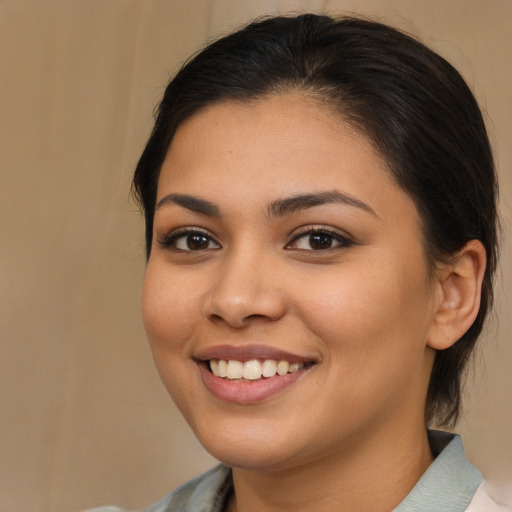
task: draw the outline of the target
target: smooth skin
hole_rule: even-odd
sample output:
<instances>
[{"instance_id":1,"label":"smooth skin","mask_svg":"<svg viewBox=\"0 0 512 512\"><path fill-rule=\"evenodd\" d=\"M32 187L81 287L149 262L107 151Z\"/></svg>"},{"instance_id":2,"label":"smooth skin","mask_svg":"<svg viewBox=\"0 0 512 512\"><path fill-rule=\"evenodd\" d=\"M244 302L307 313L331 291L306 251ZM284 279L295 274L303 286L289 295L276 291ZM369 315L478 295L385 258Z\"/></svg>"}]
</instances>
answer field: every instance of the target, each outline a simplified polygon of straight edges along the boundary
<instances>
[{"instance_id":1,"label":"smooth skin","mask_svg":"<svg viewBox=\"0 0 512 512\"><path fill-rule=\"evenodd\" d=\"M154 357L164 384L204 447L214 456L233 468L235 493L228 505L229 512L308 511L348 511L389 511L400 503L432 461L424 419L425 398L435 352L457 341L477 315L486 252L478 241L469 242L450 262L432 266L425 254L421 222L413 200L394 183L384 161L366 138L314 99L290 92L246 103L230 101L206 108L182 124L176 132L160 174L154 223L154 239L145 277L142 306L144 322ZM285 350L315 363L298 381L264 401L251 404L228 403L213 395L203 383L196 358L203 351L219 345L250 346L256 344ZM303 199L315 194L315 201Z\"/></svg>"}]
</instances>

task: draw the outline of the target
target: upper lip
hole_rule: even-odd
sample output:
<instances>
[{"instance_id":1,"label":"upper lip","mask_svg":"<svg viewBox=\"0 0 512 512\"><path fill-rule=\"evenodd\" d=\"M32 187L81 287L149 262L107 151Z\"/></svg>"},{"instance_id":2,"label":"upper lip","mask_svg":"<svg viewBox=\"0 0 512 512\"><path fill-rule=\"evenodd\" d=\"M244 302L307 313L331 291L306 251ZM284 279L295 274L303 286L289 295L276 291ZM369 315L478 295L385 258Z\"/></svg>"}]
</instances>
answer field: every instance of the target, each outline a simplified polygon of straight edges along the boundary
<instances>
[{"instance_id":1,"label":"upper lip","mask_svg":"<svg viewBox=\"0 0 512 512\"><path fill-rule=\"evenodd\" d=\"M254 359L265 360L285 360L289 362L315 362L314 358L299 355L273 347L263 345L253 344L251 345L218 345L201 349L195 355L195 359L205 361L213 359L246 361Z\"/></svg>"}]
</instances>

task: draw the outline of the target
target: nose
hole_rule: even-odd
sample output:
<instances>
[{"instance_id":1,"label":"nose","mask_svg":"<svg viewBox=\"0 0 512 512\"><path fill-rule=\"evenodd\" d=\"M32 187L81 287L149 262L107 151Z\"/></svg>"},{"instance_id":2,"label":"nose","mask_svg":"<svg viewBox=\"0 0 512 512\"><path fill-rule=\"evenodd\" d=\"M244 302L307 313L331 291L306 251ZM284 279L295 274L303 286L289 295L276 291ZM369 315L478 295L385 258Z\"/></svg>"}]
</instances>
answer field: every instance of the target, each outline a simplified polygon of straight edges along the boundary
<instances>
[{"instance_id":1,"label":"nose","mask_svg":"<svg viewBox=\"0 0 512 512\"><path fill-rule=\"evenodd\" d=\"M210 291L205 301L204 310L205 315L211 322L224 323L235 329L242 329L257 321L275 321L281 318L285 313L285 299L281 289L276 265L272 258L254 254L241 250L225 259L214 280Z\"/></svg>"}]
</instances>

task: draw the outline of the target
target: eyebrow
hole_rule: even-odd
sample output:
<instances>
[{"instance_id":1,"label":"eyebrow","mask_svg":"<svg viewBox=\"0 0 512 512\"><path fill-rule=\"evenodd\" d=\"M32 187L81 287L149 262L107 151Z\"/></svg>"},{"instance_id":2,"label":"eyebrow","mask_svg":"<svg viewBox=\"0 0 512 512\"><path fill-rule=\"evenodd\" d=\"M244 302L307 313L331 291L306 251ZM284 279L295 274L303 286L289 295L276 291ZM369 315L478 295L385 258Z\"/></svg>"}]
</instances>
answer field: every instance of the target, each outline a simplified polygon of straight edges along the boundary
<instances>
[{"instance_id":1,"label":"eyebrow","mask_svg":"<svg viewBox=\"0 0 512 512\"><path fill-rule=\"evenodd\" d=\"M194 196L183 194L168 194L161 199L155 206L155 210L157 210L168 204L176 204L194 212L202 214L211 217L219 217L221 216L219 207L215 203Z\"/></svg>"},{"instance_id":2,"label":"eyebrow","mask_svg":"<svg viewBox=\"0 0 512 512\"><path fill-rule=\"evenodd\" d=\"M352 196L335 191L326 191L314 193L301 194L280 199L272 202L267 208L267 212L270 217L281 217L317 206L334 203L338 203L359 208L372 214L379 217L369 205L358 199ZM211 217L221 218L221 212L218 205L207 200L198 197L185 194L173 194L165 195L155 206L155 211L169 204L175 204L183 207L191 211Z\"/></svg>"},{"instance_id":3,"label":"eyebrow","mask_svg":"<svg viewBox=\"0 0 512 512\"><path fill-rule=\"evenodd\" d=\"M268 215L275 217L281 217L299 211L326 204L334 203L338 203L362 209L378 217L374 210L369 205L358 199L352 196L335 191L325 191L327 192L310 193L293 196L277 200L271 203L268 208Z\"/></svg>"}]
</instances>

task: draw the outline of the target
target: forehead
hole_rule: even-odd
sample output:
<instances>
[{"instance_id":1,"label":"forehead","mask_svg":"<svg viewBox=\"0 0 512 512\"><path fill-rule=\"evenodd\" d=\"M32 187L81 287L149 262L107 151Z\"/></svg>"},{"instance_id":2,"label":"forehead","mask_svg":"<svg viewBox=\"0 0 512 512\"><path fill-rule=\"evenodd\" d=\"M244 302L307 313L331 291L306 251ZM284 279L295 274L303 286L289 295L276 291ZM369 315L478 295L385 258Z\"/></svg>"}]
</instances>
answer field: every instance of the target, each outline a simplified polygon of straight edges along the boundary
<instances>
[{"instance_id":1,"label":"forehead","mask_svg":"<svg viewBox=\"0 0 512 512\"><path fill-rule=\"evenodd\" d=\"M160 176L157 201L166 193L187 193L208 194L226 198L232 193L245 198L247 206L260 197L270 201L274 198L311 191L334 190L357 196L365 202L371 199L378 206L384 189L389 199L395 196L406 202L411 200L395 183L386 163L368 138L319 101L299 94L282 94L248 102L228 101L207 107L186 121L178 128L165 159Z\"/></svg>"}]
</instances>

